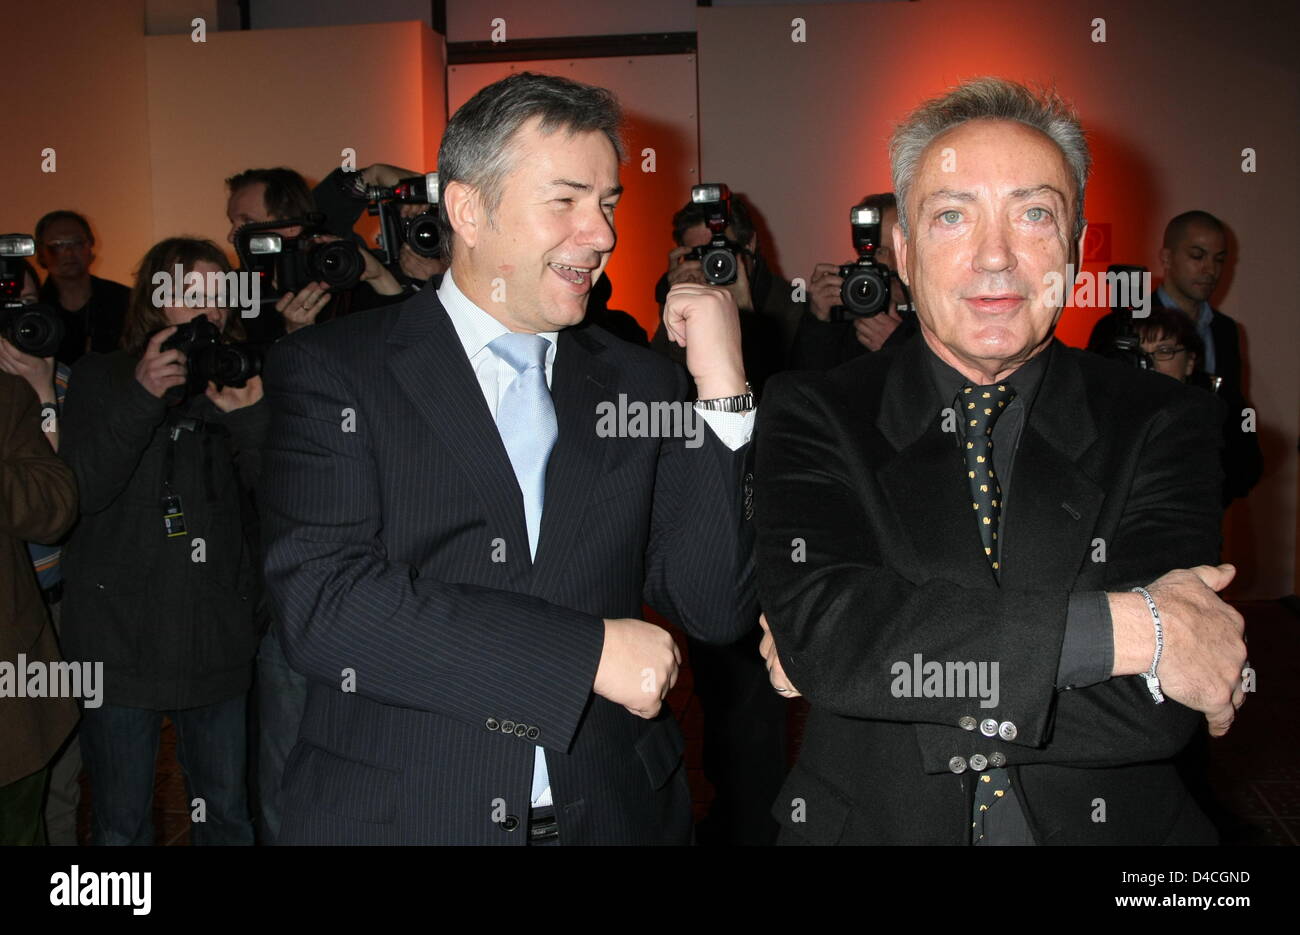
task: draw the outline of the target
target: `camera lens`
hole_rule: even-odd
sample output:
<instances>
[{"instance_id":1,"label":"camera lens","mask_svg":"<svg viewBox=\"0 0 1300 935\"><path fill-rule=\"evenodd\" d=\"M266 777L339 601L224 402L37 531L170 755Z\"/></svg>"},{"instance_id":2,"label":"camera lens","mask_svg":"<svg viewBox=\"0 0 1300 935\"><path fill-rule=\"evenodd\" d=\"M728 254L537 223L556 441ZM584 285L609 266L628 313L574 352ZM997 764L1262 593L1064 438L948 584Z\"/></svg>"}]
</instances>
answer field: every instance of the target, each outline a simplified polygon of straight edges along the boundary
<instances>
[{"instance_id":1,"label":"camera lens","mask_svg":"<svg viewBox=\"0 0 1300 935\"><path fill-rule=\"evenodd\" d=\"M714 249L705 254L702 260L702 266L707 282L716 285L726 285L735 281L737 272L736 257L729 249Z\"/></svg>"},{"instance_id":2,"label":"camera lens","mask_svg":"<svg viewBox=\"0 0 1300 935\"><path fill-rule=\"evenodd\" d=\"M843 303L853 315L860 317L869 317L880 313L887 303L889 292L886 282L877 270L868 268L855 270L844 282L841 296Z\"/></svg>"},{"instance_id":3,"label":"camera lens","mask_svg":"<svg viewBox=\"0 0 1300 935\"><path fill-rule=\"evenodd\" d=\"M438 257L440 253L440 239L437 218L429 214L422 214L411 219L408 224L406 242L417 255L428 258Z\"/></svg>"},{"instance_id":4,"label":"camera lens","mask_svg":"<svg viewBox=\"0 0 1300 935\"><path fill-rule=\"evenodd\" d=\"M51 357L57 350L63 338L64 330L62 321L53 310L45 306L30 306L17 312L6 329L8 338L19 350L37 357Z\"/></svg>"},{"instance_id":5,"label":"camera lens","mask_svg":"<svg viewBox=\"0 0 1300 935\"><path fill-rule=\"evenodd\" d=\"M310 265L315 271L315 277L324 282L332 289L353 287L359 281L362 268L362 261L357 247L348 241L333 241L316 246L313 250Z\"/></svg>"}]
</instances>

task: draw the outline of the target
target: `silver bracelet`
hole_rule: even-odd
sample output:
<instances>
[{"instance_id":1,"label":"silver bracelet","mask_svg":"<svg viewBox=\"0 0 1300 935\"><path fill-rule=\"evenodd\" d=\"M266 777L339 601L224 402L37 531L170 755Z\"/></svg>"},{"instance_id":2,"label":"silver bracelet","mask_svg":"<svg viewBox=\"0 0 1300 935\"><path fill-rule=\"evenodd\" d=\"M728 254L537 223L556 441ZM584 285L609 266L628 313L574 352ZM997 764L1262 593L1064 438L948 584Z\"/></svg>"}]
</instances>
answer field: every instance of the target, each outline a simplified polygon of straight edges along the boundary
<instances>
[{"instance_id":1,"label":"silver bracelet","mask_svg":"<svg viewBox=\"0 0 1300 935\"><path fill-rule=\"evenodd\" d=\"M1145 588L1135 586L1131 591L1142 595L1146 602L1153 619L1156 642L1154 656L1149 670L1142 674L1155 703L1161 703L1165 701L1156 672L1163 648L1163 631L1160 616L1153 598Z\"/></svg>"}]
</instances>

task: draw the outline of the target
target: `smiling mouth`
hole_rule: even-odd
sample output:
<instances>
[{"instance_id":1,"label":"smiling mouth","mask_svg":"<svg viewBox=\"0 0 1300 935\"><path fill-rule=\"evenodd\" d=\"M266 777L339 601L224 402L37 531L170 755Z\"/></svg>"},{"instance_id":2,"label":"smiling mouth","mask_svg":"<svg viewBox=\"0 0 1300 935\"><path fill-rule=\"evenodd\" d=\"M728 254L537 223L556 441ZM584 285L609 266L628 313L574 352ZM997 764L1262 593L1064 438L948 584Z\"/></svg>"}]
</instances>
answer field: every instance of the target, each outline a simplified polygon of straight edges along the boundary
<instances>
[{"instance_id":1,"label":"smiling mouth","mask_svg":"<svg viewBox=\"0 0 1300 935\"><path fill-rule=\"evenodd\" d=\"M588 284L593 268L574 267L550 262L549 267L563 279L571 284L580 286Z\"/></svg>"}]
</instances>

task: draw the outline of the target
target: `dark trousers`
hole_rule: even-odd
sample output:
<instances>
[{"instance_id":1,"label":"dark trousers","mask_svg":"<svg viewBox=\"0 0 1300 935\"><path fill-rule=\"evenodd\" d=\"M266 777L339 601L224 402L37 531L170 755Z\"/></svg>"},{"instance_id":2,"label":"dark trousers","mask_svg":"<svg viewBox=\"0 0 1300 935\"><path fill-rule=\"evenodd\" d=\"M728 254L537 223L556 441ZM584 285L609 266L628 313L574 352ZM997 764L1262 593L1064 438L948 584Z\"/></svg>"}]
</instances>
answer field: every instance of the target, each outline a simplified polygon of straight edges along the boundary
<instances>
[{"instance_id":1,"label":"dark trousers","mask_svg":"<svg viewBox=\"0 0 1300 935\"><path fill-rule=\"evenodd\" d=\"M202 707L164 711L109 705L84 710L81 726L82 755L91 783L93 808L92 843L98 845L153 845L152 807L159 740L164 713L175 724L177 755L185 777L187 806L191 809L193 845L252 845L253 835L246 794L246 763L245 696ZM200 813L195 799L203 799ZM194 820L196 813L204 820Z\"/></svg>"},{"instance_id":2,"label":"dark trousers","mask_svg":"<svg viewBox=\"0 0 1300 935\"><path fill-rule=\"evenodd\" d=\"M779 827L769 813L787 774L787 723L789 703L772 689L763 659L758 650L762 630L756 626L750 634L731 645L717 646L689 640L694 689L703 711L703 768L716 793L707 816L696 831L701 845L772 845Z\"/></svg>"},{"instance_id":3,"label":"dark trousers","mask_svg":"<svg viewBox=\"0 0 1300 935\"><path fill-rule=\"evenodd\" d=\"M281 819L282 780L288 756L297 740L304 712L307 692L307 678L290 668L273 625L262 639L257 658L258 712L257 792L259 801L259 825L260 839L263 844L274 844L279 834Z\"/></svg>"}]
</instances>

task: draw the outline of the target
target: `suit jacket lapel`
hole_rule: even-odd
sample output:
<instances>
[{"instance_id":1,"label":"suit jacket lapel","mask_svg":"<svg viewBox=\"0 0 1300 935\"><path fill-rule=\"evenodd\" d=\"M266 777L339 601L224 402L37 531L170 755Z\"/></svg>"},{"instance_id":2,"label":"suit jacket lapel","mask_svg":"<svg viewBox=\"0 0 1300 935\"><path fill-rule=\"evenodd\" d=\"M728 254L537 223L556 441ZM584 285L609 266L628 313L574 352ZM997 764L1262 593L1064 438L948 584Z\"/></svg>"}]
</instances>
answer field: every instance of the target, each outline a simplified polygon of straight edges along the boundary
<instances>
[{"instance_id":1,"label":"suit jacket lapel","mask_svg":"<svg viewBox=\"0 0 1300 935\"><path fill-rule=\"evenodd\" d=\"M1087 389L1077 363L1063 347L1054 345L1017 452L1003 526L1006 532L1002 558L1002 586L1021 589L1072 588L1084 557L1091 549L1091 535L1106 495L1079 467L1078 462L1099 436L1088 405Z\"/></svg>"},{"instance_id":2,"label":"suit jacket lapel","mask_svg":"<svg viewBox=\"0 0 1300 935\"><path fill-rule=\"evenodd\" d=\"M615 399L618 372L599 356L603 348L590 334L578 329L565 329L559 333L552 375L551 390L556 412L558 437L547 466L544 507L538 549L535 589L542 590L551 577L566 567L568 554L580 529L588 497L596 485L612 443L596 436L598 402Z\"/></svg>"},{"instance_id":3,"label":"suit jacket lapel","mask_svg":"<svg viewBox=\"0 0 1300 935\"><path fill-rule=\"evenodd\" d=\"M943 431L943 412L953 401L940 399L928 369L924 339L919 335L905 343L885 377L877 426L898 454L876 471L881 488L897 519L897 530L912 552L912 565L928 569L930 577L947 579L965 587L988 587L995 577L985 556L964 479L964 463L953 433Z\"/></svg>"},{"instance_id":4,"label":"suit jacket lapel","mask_svg":"<svg viewBox=\"0 0 1300 935\"><path fill-rule=\"evenodd\" d=\"M405 303L387 342L395 347L387 365L404 392L476 488L486 516L489 538L504 537L511 568L531 570L522 495L510 462L478 382L452 323L432 288Z\"/></svg>"}]
</instances>

